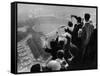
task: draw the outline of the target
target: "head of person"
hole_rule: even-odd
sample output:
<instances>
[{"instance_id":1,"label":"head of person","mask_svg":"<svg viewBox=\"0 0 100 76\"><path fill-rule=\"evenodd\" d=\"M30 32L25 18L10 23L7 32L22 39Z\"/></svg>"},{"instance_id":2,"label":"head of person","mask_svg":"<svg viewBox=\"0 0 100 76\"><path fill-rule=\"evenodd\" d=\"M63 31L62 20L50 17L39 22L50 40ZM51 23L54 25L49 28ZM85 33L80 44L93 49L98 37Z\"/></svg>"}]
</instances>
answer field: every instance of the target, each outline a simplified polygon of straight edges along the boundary
<instances>
[{"instance_id":1,"label":"head of person","mask_svg":"<svg viewBox=\"0 0 100 76\"><path fill-rule=\"evenodd\" d=\"M64 44L64 40L60 40L58 43L58 44L63 46Z\"/></svg>"},{"instance_id":2,"label":"head of person","mask_svg":"<svg viewBox=\"0 0 100 76\"><path fill-rule=\"evenodd\" d=\"M36 64L31 67L31 72L40 72L40 64Z\"/></svg>"},{"instance_id":3,"label":"head of person","mask_svg":"<svg viewBox=\"0 0 100 76\"><path fill-rule=\"evenodd\" d=\"M51 48L55 48L57 45L56 41L53 39L50 41L50 46Z\"/></svg>"},{"instance_id":4,"label":"head of person","mask_svg":"<svg viewBox=\"0 0 100 76\"><path fill-rule=\"evenodd\" d=\"M73 24L70 20L68 23L69 28L70 27L74 26L73 25Z\"/></svg>"},{"instance_id":5,"label":"head of person","mask_svg":"<svg viewBox=\"0 0 100 76\"><path fill-rule=\"evenodd\" d=\"M53 71L57 71L61 69L61 67L60 63L55 60L52 60L48 62L47 67L47 68L52 70Z\"/></svg>"},{"instance_id":6,"label":"head of person","mask_svg":"<svg viewBox=\"0 0 100 76\"><path fill-rule=\"evenodd\" d=\"M57 54L57 58L58 58L62 59L64 56L64 50L58 50Z\"/></svg>"},{"instance_id":7,"label":"head of person","mask_svg":"<svg viewBox=\"0 0 100 76\"><path fill-rule=\"evenodd\" d=\"M90 14L89 13L85 13L84 17L86 22L88 22L90 18Z\"/></svg>"},{"instance_id":8,"label":"head of person","mask_svg":"<svg viewBox=\"0 0 100 76\"><path fill-rule=\"evenodd\" d=\"M78 23L81 23L81 19L82 21L81 17L78 17L77 20Z\"/></svg>"}]
</instances>

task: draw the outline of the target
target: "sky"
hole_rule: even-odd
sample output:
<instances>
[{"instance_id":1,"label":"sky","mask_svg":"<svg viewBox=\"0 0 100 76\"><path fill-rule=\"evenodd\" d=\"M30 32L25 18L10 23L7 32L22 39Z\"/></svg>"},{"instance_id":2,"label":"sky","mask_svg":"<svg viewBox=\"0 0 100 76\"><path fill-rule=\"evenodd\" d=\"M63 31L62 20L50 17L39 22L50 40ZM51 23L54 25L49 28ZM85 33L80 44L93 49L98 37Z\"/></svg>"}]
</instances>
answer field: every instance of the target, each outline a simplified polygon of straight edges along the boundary
<instances>
[{"instance_id":1,"label":"sky","mask_svg":"<svg viewBox=\"0 0 100 76\"><path fill-rule=\"evenodd\" d=\"M91 15L91 21L92 19L94 26L96 23L96 9L94 8L89 8L77 7L59 6L44 5L28 4L18 4L18 23L22 22L26 22L29 21L30 23L28 24L26 25L29 26L32 24L34 27L35 25L35 30L39 32L48 33L52 31L58 27L60 25L67 25L67 23L70 19L71 20L74 22L76 21L72 19L71 19L70 15L74 15L81 16L82 18L84 17L84 13L90 13ZM31 23L32 21L34 24Z\"/></svg>"}]
</instances>

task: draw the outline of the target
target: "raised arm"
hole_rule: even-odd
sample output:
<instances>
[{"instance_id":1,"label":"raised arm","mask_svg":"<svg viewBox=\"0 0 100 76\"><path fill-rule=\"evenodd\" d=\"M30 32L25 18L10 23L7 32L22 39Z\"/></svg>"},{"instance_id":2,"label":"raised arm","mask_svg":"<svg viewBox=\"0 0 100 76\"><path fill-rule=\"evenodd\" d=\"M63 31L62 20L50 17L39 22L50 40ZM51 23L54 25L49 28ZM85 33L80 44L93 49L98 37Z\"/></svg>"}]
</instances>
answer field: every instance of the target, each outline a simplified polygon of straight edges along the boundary
<instances>
[{"instance_id":1,"label":"raised arm","mask_svg":"<svg viewBox=\"0 0 100 76\"><path fill-rule=\"evenodd\" d=\"M78 17L75 15L71 15L71 19L73 16L77 21Z\"/></svg>"}]
</instances>

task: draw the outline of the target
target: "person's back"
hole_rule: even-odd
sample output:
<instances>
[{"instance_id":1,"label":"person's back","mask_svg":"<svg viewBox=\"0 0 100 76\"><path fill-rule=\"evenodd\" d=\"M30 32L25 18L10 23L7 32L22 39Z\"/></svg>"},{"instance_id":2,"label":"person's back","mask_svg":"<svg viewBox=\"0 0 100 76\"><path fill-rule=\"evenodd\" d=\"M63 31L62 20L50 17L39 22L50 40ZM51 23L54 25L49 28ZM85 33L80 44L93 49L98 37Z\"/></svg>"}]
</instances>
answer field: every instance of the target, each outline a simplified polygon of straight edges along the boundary
<instances>
[{"instance_id":1,"label":"person's back","mask_svg":"<svg viewBox=\"0 0 100 76\"><path fill-rule=\"evenodd\" d=\"M85 48L83 50L82 56L83 60L83 64L86 66L92 67L96 64L93 64L95 59L96 51L96 49L94 49L95 45L95 43L91 43L96 39L94 38L95 39L92 38L94 27L89 23L85 23L85 25L83 29L84 29L84 33L86 34L83 34L82 38L82 42L83 46L81 47Z\"/></svg>"},{"instance_id":2,"label":"person's back","mask_svg":"<svg viewBox=\"0 0 100 76\"><path fill-rule=\"evenodd\" d=\"M79 24L75 24L72 35L72 43L76 45L78 48L80 44L80 39L79 41L80 38L78 36L78 32L81 27L82 29L83 23L77 23Z\"/></svg>"},{"instance_id":3,"label":"person's back","mask_svg":"<svg viewBox=\"0 0 100 76\"><path fill-rule=\"evenodd\" d=\"M82 33L81 37L82 35L81 39L82 37L82 42L83 46L87 45L89 41L91 35L93 31L94 27L92 23L92 21L90 21L90 14L86 13L84 16L85 20L85 23L82 29Z\"/></svg>"},{"instance_id":4,"label":"person's back","mask_svg":"<svg viewBox=\"0 0 100 76\"><path fill-rule=\"evenodd\" d=\"M93 31L94 27L91 22L86 22L84 27L82 29L83 33L82 31L82 38L81 36L83 44L86 45L88 44L90 38Z\"/></svg>"},{"instance_id":5,"label":"person's back","mask_svg":"<svg viewBox=\"0 0 100 76\"><path fill-rule=\"evenodd\" d=\"M74 17L77 21L77 22L74 26L73 33L77 33L80 28L82 28L83 24L82 19L81 17L78 17L74 15L71 16Z\"/></svg>"},{"instance_id":6,"label":"person's back","mask_svg":"<svg viewBox=\"0 0 100 76\"><path fill-rule=\"evenodd\" d=\"M87 57L85 57L87 54L88 50L87 49L91 36L92 32L93 34L94 27L92 21L90 21L90 14L86 13L84 16L85 18L85 22L86 22L83 28L82 29L82 36L81 34L82 44L81 48L82 52L82 59L83 65L86 59L85 58Z\"/></svg>"}]
</instances>

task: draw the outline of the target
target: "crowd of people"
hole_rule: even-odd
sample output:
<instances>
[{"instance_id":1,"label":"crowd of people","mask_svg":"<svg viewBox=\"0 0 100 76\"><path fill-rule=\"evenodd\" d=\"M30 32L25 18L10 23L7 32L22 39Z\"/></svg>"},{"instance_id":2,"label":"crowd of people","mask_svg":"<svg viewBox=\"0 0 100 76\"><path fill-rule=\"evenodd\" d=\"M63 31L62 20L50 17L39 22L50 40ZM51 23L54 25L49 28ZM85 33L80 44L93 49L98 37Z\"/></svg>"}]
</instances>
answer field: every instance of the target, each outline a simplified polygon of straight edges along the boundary
<instances>
[{"instance_id":1,"label":"crowd of people","mask_svg":"<svg viewBox=\"0 0 100 76\"><path fill-rule=\"evenodd\" d=\"M74 25L72 21L69 21L67 25L68 26L63 26L59 27L64 29L64 33L60 34L59 35L59 31L56 32L56 38L50 41L50 47L47 47L47 46L44 48L45 52L49 53L51 54L51 58L50 59L45 65L46 66L42 66L39 64L33 65L31 68L31 72L52 71L58 71L73 70L88 69L92 68L96 68L97 62L96 64L97 48L97 28L94 29L94 26L92 21L90 20L91 16L89 13L85 13L83 18L80 17L75 15L71 15L71 19L72 17L76 19L77 23L75 24ZM73 27L74 26L73 30L70 30L70 27Z\"/></svg>"}]
</instances>

